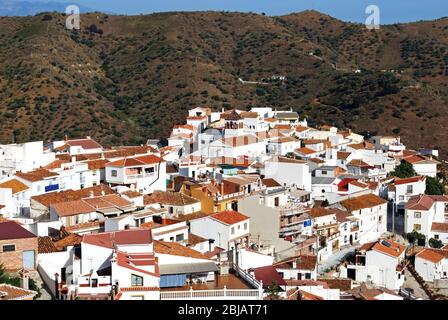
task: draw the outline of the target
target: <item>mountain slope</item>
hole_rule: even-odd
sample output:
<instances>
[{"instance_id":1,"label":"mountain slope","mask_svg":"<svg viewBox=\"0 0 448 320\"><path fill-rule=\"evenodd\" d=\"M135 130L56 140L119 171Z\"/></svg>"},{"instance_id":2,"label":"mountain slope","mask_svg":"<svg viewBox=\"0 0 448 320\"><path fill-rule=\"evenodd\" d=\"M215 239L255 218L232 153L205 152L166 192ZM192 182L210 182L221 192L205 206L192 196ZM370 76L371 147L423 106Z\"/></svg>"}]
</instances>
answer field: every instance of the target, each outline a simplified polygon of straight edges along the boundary
<instances>
[{"instance_id":1,"label":"mountain slope","mask_svg":"<svg viewBox=\"0 0 448 320\"><path fill-rule=\"evenodd\" d=\"M410 147L448 147L446 128L448 97L447 77L448 73L448 19L443 20L386 26L377 31L368 31L363 25L345 23L314 11L280 17L268 17L254 14L209 12L191 13L166 13L143 16L110 16L102 14L82 15L82 31L65 30L65 17L58 15L0 19L0 141L4 142L60 138L65 134L73 136L91 135L105 143L142 143L149 137L160 138L168 135L173 123L182 122L189 108L196 106L210 106L215 109L234 108L248 109L253 106L272 106L280 109L291 107L314 124L329 123L371 134L400 134ZM272 75L285 75L289 79L285 82L271 80ZM239 79L269 83L256 85L240 83Z\"/></svg>"}]
</instances>

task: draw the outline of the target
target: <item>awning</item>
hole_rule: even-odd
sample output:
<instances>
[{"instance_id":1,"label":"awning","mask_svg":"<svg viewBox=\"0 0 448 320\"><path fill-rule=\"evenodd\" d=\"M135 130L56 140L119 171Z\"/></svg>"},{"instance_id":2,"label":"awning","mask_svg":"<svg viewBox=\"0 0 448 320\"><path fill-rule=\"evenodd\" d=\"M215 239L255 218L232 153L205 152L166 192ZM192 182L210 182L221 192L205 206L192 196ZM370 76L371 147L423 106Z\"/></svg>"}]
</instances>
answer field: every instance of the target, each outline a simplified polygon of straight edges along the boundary
<instances>
[{"instance_id":1,"label":"awning","mask_svg":"<svg viewBox=\"0 0 448 320\"><path fill-rule=\"evenodd\" d=\"M119 215L123 213L123 211L117 208L114 207L111 207L107 208L97 209L97 212L101 213L105 216L112 215Z\"/></svg>"},{"instance_id":2,"label":"awning","mask_svg":"<svg viewBox=\"0 0 448 320\"><path fill-rule=\"evenodd\" d=\"M200 273L213 272L218 271L217 265L213 262L204 262L202 263L185 263L173 264L159 265L159 269L160 275L179 274L189 274Z\"/></svg>"}]
</instances>

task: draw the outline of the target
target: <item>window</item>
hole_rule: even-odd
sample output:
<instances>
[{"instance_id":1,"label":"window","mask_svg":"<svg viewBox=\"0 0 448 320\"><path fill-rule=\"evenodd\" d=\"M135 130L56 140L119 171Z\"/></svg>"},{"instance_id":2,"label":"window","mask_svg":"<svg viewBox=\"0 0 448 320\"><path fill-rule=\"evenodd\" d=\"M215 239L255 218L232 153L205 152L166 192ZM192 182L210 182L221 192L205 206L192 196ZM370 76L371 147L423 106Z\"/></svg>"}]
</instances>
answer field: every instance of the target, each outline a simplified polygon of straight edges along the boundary
<instances>
[{"instance_id":1,"label":"window","mask_svg":"<svg viewBox=\"0 0 448 320\"><path fill-rule=\"evenodd\" d=\"M421 218L421 212L414 212L414 218L419 218L417 219Z\"/></svg>"},{"instance_id":2,"label":"window","mask_svg":"<svg viewBox=\"0 0 448 320\"><path fill-rule=\"evenodd\" d=\"M111 173L112 178L113 177L117 177L117 170L112 170Z\"/></svg>"},{"instance_id":3,"label":"window","mask_svg":"<svg viewBox=\"0 0 448 320\"><path fill-rule=\"evenodd\" d=\"M248 226L248 224L246 223L244 223L244 230L247 230Z\"/></svg>"},{"instance_id":4,"label":"window","mask_svg":"<svg viewBox=\"0 0 448 320\"><path fill-rule=\"evenodd\" d=\"M445 213L448 213L448 203L445 203Z\"/></svg>"},{"instance_id":5,"label":"window","mask_svg":"<svg viewBox=\"0 0 448 320\"><path fill-rule=\"evenodd\" d=\"M235 229L233 226L231 229L231 233L232 235L235 234Z\"/></svg>"},{"instance_id":6,"label":"window","mask_svg":"<svg viewBox=\"0 0 448 320\"><path fill-rule=\"evenodd\" d=\"M404 196L402 195L400 195L399 198L400 201L404 201Z\"/></svg>"},{"instance_id":7,"label":"window","mask_svg":"<svg viewBox=\"0 0 448 320\"><path fill-rule=\"evenodd\" d=\"M98 287L98 279L91 279L91 287Z\"/></svg>"},{"instance_id":8,"label":"window","mask_svg":"<svg viewBox=\"0 0 448 320\"><path fill-rule=\"evenodd\" d=\"M311 273L305 273L305 279L311 279Z\"/></svg>"},{"instance_id":9,"label":"window","mask_svg":"<svg viewBox=\"0 0 448 320\"><path fill-rule=\"evenodd\" d=\"M176 235L176 242L179 242L184 240L184 234L183 233L181 234Z\"/></svg>"},{"instance_id":10,"label":"window","mask_svg":"<svg viewBox=\"0 0 448 320\"><path fill-rule=\"evenodd\" d=\"M416 231L420 231L421 229L421 225L419 224L414 224L414 230Z\"/></svg>"},{"instance_id":11,"label":"window","mask_svg":"<svg viewBox=\"0 0 448 320\"><path fill-rule=\"evenodd\" d=\"M325 170L323 170L321 171L322 175L327 175L327 171Z\"/></svg>"},{"instance_id":12,"label":"window","mask_svg":"<svg viewBox=\"0 0 448 320\"><path fill-rule=\"evenodd\" d=\"M3 247L2 251L5 252L11 252L15 251L15 245L3 245Z\"/></svg>"},{"instance_id":13,"label":"window","mask_svg":"<svg viewBox=\"0 0 448 320\"><path fill-rule=\"evenodd\" d=\"M155 172L155 168L153 167L149 167L151 168L147 168L146 172L149 173L154 173Z\"/></svg>"},{"instance_id":14,"label":"window","mask_svg":"<svg viewBox=\"0 0 448 320\"><path fill-rule=\"evenodd\" d=\"M239 224L237 228L238 228L239 231L241 229L241 225Z\"/></svg>"},{"instance_id":15,"label":"window","mask_svg":"<svg viewBox=\"0 0 448 320\"><path fill-rule=\"evenodd\" d=\"M143 277L136 275L132 274L131 277L131 286L134 287L138 286L139 287L143 286Z\"/></svg>"},{"instance_id":16,"label":"window","mask_svg":"<svg viewBox=\"0 0 448 320\"><path fill-rule=\"evenodd\" d=\"M408 185L407 188L407 193L413 193L413 186L412 185Z\"/></svg>"},{"instance_id":17,"label":"window","mask_svg":"<svg viewBox=\"0 0 448 320\"><path fill-rule=\"evenodd\" d=\"M434 237L437 241L439 239L439 235L437 234L435 234Z\"/></svg>"}]
</instances>

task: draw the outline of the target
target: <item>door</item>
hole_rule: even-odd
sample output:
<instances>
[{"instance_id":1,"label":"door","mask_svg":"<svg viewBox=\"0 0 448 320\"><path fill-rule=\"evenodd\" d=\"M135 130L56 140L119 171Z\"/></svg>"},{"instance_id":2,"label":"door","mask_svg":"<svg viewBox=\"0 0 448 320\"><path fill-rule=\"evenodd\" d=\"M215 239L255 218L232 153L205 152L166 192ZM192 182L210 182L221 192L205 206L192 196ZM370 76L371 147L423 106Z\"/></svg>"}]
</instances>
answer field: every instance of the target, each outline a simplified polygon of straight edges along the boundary
<instances>
[{"instance_id":1,"label":"door","mask_svg":"<svg viewBox=\"0 0 448 320\"><path fill-rule=\"evenodd\" d=\"M31 250L27 251L23 251L22 255L23 259L23 268L29 270L34 270L35 268L35 254L34 250Z\"/></svg>"}]
</instances>

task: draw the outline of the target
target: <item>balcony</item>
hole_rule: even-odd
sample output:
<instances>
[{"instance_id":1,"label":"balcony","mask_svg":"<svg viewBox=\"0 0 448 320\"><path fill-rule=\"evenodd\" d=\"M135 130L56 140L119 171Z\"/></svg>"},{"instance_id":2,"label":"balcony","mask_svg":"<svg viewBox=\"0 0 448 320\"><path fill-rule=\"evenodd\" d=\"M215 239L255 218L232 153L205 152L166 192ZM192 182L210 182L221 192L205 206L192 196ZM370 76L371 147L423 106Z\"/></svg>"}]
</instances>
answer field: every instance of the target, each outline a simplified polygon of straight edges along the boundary
<instances>
[{"instance_id":1,"label":"balcony","mask_svg":"<svg viewBox=\"0 0 448 320\"><path fill-rule=\"evenodd\" d=\"M171 288L161 289L160 296L160 300L261 300L263 292L262 285L248 274L242 270L239 277L234 274L223 275L217 276L216 282L214 281L203 283L196 283L191 285L177 288ZM247 282L249 280L254 283Z\"/></svg>"},{"instance_id":2,"label":"balcony","mask_svg":"<svg viewBox=\"0 0 448 320\"><path fill-rule=\"evenodd\" d=\"M135 180L140 179L147 178L155 176L155 173L148 173L146 174L138 174L130 175L126 175L126 179L129 180Z\"/></svg>"}]
</instances>

